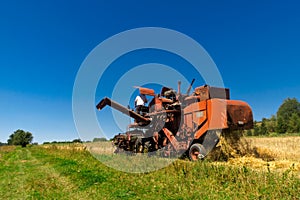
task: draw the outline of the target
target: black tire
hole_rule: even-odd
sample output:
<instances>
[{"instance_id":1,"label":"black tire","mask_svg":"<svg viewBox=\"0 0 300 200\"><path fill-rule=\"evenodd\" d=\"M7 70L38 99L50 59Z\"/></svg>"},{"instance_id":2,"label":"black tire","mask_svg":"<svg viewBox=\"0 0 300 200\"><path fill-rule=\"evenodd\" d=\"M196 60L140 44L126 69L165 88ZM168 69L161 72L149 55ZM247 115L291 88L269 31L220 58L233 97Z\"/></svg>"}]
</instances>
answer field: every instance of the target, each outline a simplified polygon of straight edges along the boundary
<instances>
[{"instance_id":1,"label":"black tire","mask_svg":"<svg viewBox=\"0 0 300 200\"><path fill-rule=\"evenodd\" d=\"M204 147L202 147L204 146L198 143L196 143L192 145L189 150L189 158L191 161L195 161L202 160L204 159L206 155L206 151Z\"/></svg>"}]
</instances>

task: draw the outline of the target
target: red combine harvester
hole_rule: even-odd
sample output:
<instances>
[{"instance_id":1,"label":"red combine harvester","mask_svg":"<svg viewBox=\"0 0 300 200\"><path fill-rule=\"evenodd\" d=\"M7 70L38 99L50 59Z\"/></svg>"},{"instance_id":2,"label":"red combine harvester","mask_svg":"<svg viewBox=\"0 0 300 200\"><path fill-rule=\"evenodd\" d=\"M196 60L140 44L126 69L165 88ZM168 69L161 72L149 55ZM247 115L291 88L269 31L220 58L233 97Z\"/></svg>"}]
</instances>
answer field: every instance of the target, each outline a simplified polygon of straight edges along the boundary
<instances>
[{"instance_id":1,"label":"red combine harvester","mask_svg":"<svg viewBox=\"0 0 300 200\"><path fill-rule=\"evenodd\" d=\"M133 118L135 122L129 125L129 129L126 133L116 135L113 140L114 144L117 148L115 153L123 152L138 153L154 153L157 151L166 156L186 155L192 160L203 159L217 144L221 134L226 134L233 131L240 130L245 130L253 128L253 117L251 108L247 103L237 100L230 100L229 89L223 88L211 87L207 85L196 87L193 93L189 95L194 79L185 94L181 94L180 89L180 81L178 84L178 92L168 87L162 87L160 94L155 94L153 89L138 87L140 94L152 96L152 99L147 106L143 106L139 113L125 107L106 97L100 101L96 107L99 111L108 105Z\"/></svg>"}]
</instances>

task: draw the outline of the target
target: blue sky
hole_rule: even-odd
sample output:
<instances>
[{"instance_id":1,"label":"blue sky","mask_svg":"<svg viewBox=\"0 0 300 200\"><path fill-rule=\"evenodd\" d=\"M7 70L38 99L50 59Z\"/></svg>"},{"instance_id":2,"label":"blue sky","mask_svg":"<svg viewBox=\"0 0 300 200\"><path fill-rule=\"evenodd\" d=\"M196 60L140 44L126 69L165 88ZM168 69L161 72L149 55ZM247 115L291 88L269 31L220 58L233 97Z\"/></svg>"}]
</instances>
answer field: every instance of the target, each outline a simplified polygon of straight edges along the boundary
<instances>
[{"instance_id":1,"label":"blue sky","mask_svg":"<svg viewBox=\"0 0 300 200\"><path fill-rule=\"evenodd\" d=\"M216 64L222 76L225 86L231 89L231 98L247 101L251 105L256 120L275 114L278 108L286 97L295 97L300 101L300 83L299 79L300 65L300 6L298 1L245 1L189 1L185 3L178 1L71 1L1 1L0 8L0 141L5 143L10 134L17 129L23 129L33 133L35 142L72 140L78 137L72 115L72 93L74 81L81 64L92 49L109 37L125 30L148 26L169 28L183 33L194 39L202 45L210 55ZM135 65L153 61L174 64L173 57L153 51L144 55L138 52L121 59L114 64L116 69L122 65ZM106 79L112 82L116 70L107 71ZM96 97L102 98L103 94L110 92L99 88ZM195 85L205 84L198 78ZM187 78L193 78L193 73L186 73ZM112 133L119 130L111 127ZM105 115L98 114L100 119Z\"/></svg>"}]
</instances>

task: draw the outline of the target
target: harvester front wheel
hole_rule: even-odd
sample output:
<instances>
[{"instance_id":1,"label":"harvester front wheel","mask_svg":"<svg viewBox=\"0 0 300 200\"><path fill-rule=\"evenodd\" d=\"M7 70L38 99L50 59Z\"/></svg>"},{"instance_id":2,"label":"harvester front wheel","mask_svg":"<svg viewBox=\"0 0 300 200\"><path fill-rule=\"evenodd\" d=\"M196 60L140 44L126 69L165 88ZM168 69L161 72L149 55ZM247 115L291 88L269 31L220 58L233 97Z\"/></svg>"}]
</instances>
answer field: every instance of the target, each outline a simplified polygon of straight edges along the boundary
<instances>
[{"instance_id":1,"label":"harvester front wheel","mask_svg":"<svg viewBox=\"0 0 300 200\"><path fill-rule=\"evenodd\" d=\"M204 146L198 143L196 143L192 145L189 150L189 158L191 161L195 161L204 159L205 155L206 157L206 152L204 147L202 147Z\"/></svg>"}]
</instances>

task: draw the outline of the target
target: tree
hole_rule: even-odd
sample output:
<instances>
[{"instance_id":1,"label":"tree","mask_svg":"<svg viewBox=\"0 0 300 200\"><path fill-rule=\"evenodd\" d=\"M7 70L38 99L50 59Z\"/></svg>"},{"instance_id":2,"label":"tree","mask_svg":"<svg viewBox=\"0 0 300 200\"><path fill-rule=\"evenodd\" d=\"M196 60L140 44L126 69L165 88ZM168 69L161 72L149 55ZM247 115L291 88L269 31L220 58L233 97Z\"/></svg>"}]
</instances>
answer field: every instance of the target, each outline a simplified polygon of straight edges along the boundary
<instances>
[{"instance_id":1,"label":"tree","mask_svg":"<svg viewBox=\"0 0 300 200\"><path fill-rule=\"evenodd\" d=\"M107 139L102 137L103 138L95 138L94 137L93 142L100 142L107 141Z\"/></svg>"},{"instance_id":2,"label":"tree","mask_svg":"<svg viewBox=\"0 0 300 200\"><path fill-rule=\"evenodd\" d=\"M8 144L0 142L0 146L4 146Z\"/></svg>"},{"instance_id":3,"label":"tree","mask_svg":"<svg viewBox=\"0 0 300 200\"><path fill-rule=\"evenodd\" d=\"M21 145L22 147L26 147L26 145L31 143L33 139L32 133L28 132L26 132L23 130L17 129L14 133L10 135L8 141L7 141L9 145Z\"/></svg>"},{"instance_id":4,"label":"tree","mask_svg":"<svg viewBox=\"0 0 300 200\"><path fill-rule=\"evenodd\" d=\"M266 124L267 119L265 118L263 118L262 121L260 128L260 135L267 135L268 134L268 130Z\"/></svg>"},{"instance_id":5,"label":"tree","mask_svg":"<svg viewBox=\"0 0 300 200\"><path fill-rule=\"evenodd\" d=\"M288 131L289 123L290 120L292 115L295 113L296 115L300 116L300 104L297 100L296 98L287 98L279 108L277 112L277 131L280 133L285 133Z\"/></svg>"},{"instance_id":6,"label":"tree","mask_svg":"<svg viewBox=\"0 0 300 200\"><path fill-rule=\"evenodd\" d=\"M277 123L276 130L277 132L283 134L281 133L286 133L287 131L288 125L287 127L287 122L288 120L281 116L278 116L277 119Z\"/></svg>"},{"instance_id":7,"label":"tree","mask_svg":"<svg viewBox=\"0 0 300 200\"><path fill-rule=\"evenodd\" d=\"M259 127L257 122L255 120L254 123L254 127L253 136L258 136L260 133L260 127Z\"/></svg>"},{"instance_id":8,"label":"tree","mask_svg":"<svg viewBox=\"0 0 300 200\"><path fill-rule=\"evenodd\" d=\"M248 129L246 132L247 137L248 136L252 136L252 130Z\"/></svg>"},{"instance_id":9,"label":"tree","mask_svg":"<svg viewBox=\"0 0 300 200\"><path fill-rule=\"evenodd\" d=\"M81 139L75 139L71 142L74 143L82 143Z\"/></svg>"},{"instance_id":10,"label":"tree","mask_svg":"<svg viewBox=\"0 0 300 200\"><path fill-rule=\"evenodd\" d=\"M290 118L288 126L288 132L293 133L299 133L300 131L300 116L297 114L295 113L294 112Z\"/></svg>"},{"instance_id":11,"label":"tree","mask_svg":"<svg viewBox=\"0 0 300 200\"><path fill-rule=\"evenodd\" d=\"M266 126L269 133L273 133L276 132L277 120L275 116L276 115L272 115L270 119L266 119Z\"/></svg>"}]
</instances>

